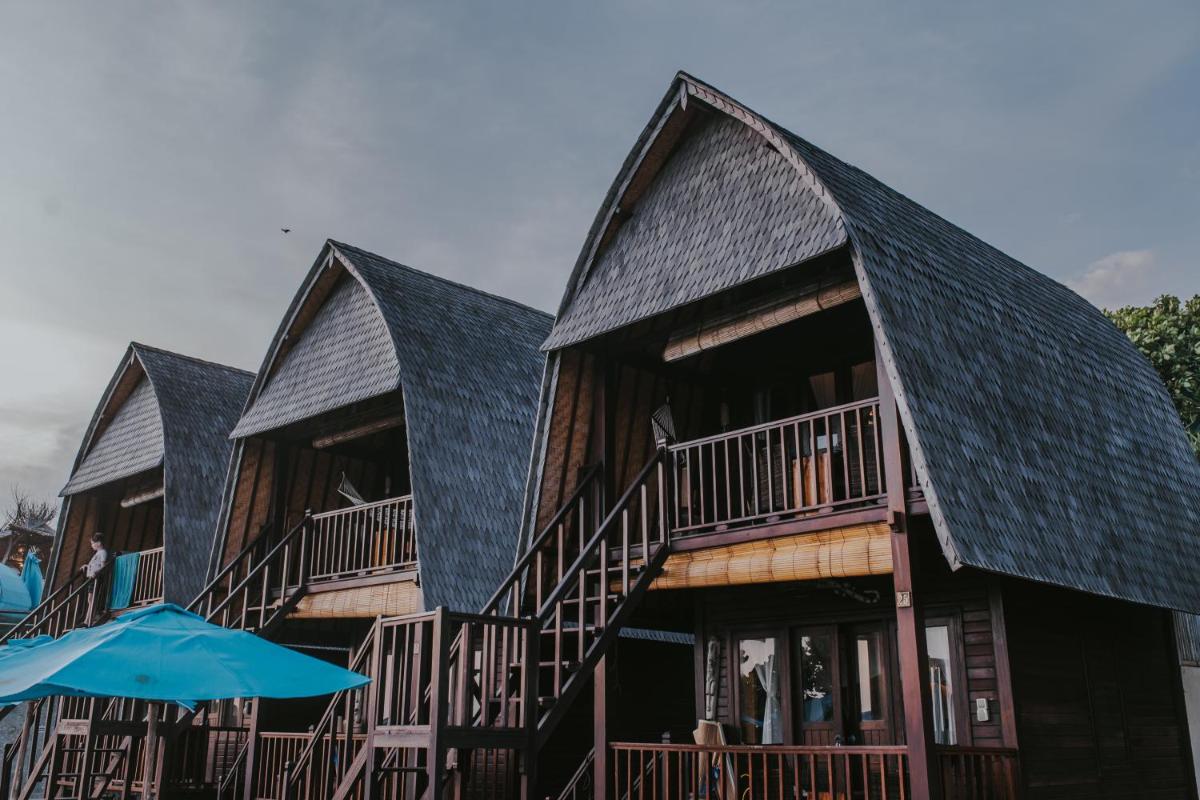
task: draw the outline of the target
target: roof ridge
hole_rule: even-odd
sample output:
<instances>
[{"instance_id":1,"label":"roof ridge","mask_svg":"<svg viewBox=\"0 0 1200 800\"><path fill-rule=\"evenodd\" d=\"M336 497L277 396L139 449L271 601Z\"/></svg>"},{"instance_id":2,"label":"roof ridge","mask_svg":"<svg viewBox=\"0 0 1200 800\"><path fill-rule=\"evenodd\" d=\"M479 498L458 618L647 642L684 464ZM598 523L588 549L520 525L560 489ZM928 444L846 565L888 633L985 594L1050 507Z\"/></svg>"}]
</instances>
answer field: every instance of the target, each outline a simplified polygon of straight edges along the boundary
<instances>
[{"instance_id":1,"label":"roof ridge","mask_svg":"<svg viewBox=\"0 0 1200 800\"><path fill-rule=\"evenodd\" d=\"M252 378L256 373L252 371L213 361L146 344L138 341L130 341L130 349L148 351L231 372L240 373Z\"/></svg>"},{"instance_id":2,"label":"roof ridge","mask_svg":"<svg viewBox=\"0 0 1200 800\"><path fill-rule=\"evenodd\" d=\"M346 250L386 262L390 265L420 276L427 277L444 284L490 299L497 301L544 316L548 320L553 320L554 315L550 313L505 296L491 292L423 270L412 267L376 253L330 238L328 243L340 250Z\"/></svg>"}]
</instances>

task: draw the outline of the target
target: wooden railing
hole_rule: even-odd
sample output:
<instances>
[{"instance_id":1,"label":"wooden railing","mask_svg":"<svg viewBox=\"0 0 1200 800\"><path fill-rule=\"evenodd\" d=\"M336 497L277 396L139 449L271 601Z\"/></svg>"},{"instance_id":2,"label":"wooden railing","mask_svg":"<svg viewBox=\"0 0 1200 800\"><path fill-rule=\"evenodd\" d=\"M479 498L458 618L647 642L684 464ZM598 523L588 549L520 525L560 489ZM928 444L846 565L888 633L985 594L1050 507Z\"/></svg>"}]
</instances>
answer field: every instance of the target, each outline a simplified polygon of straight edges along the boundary
<instances>
[{"instance_id":1,"label":"wooden railing","mask_svg":"<svg viewBox=\"0 0 1200 800\"><path fill-rule=\"evenodd\" d=\"M909 797L907 754L905 747L858 747L732 746L714 747L680 744L615 743L611 745L612 763L611 794L622 800L694 800L701 797L753 800L759 798L829 798L839 800L902 800Z\"/></svg>"},{"instance_id":2,"label":"wooden railing","mask_svg":"<svg viewBox=\"0 0 1200 800\"><path fill-rule=\"evenodd\" d=\"M129 607L143 606L161 602L164 596L164 547L158 547L140 552L138 565L130 600Z\"/></svg>"},{"instance_id":3,"label":"wooden railing","mask_svg":"<svg viewBox=\"0 0 1200 800\"><path fill-rule=\"evenodd\" d=\"M335 693L321 718L294 753L292 758L284 760L277 775L269 776L263 773L263 759L256 754L254 760L255 779L251 799L280 800L287 798L304 798L310 800L329 797L348 776L366 742L368 729L372 722L368 713L372 689L370 685ZM412 657L414 650L390 650L405 641L410 645L416 642L382 632L384 621L377 620L351 660L349 669L369 675L376 682L400 668L396 656ZM284 745L278 740L275 751L283 751ZM268 752L264 758L277 760L276 755ZM379 664L386 664L384 675L380 675ZM265 778L270 778L266 786L259 783ZM263 734L263 741L273 734ZM380 642L389 646L381 649Z\"/></svg>"},{"instance_id":4,"label":"wooden railing","mask_svg":"<svg viewBox=\"0 0 1200 800\"><path fill-rule=\"evenodd\" d=\"M283 779L288 766L298 761L299 755L304 749L310 737L309 733L263 733L259 735L255 757L254 800L282 800L284 796Z\"/></svg>"},{"instance_id":5,"label":"wooden railing","mask_svg":"<svg viewBox=\"0 0 1200 800\"><path fill-rule=\"evenodd\" d=\"M1015 800L1021 795L1021 784L1018 751L1014 749L950 746L937 748L944 797L965 800Z\"/></svg>"},{"instance_id":6,"label":"wooden railing","mask_svg":"<svg viewBox=\"0 0 1200 800\"><path fill-rule=\"evenodd\" d=\"M35 608L0 635L0 645L12 638L29 638L41 635L59 636L76 628L89 626L99 621L106 610L111 566L111 562L94 577L88 578L81 572L74 573L70 579L48 596Z\"/></svg>"},{"instance_id":7,"label":"wooden railing","mask_svg":"<svg viewBox=\"0 0 1200 800\"><path fill-rule=\"evenodd\" d=\"M303 594L306 584L307 534L311 526L311 517L307 516L275 543L271 543L269 528L265 529L219 572L189 606L190 610L205 617L208 621L228 627L261 632L283 619Z\"/></svg>"},{"instance_id":8,"label":"wooden railing","mask_svg":"<svg viewBox=\"0 0 1200 800\"><path fill-rule=\"evenodd\" d=\"M672 473L677 501L673 508L673 528L676 535L705 532L719 526L750 525L785 517L791 517L874 504L885 496L878 400L871 399L670 446Z\"/></svg>"},{"instance_id":9,"label":"wooden railing","mask_svg":"<svg viewBox=\"0 0 1200 800\"><path fill-rule=\"evenodd\" d=\"M312 532L308 541L308 578L312 581L336 580L341 578L415 568L417 561L417 547L411 495L312 515Z\"/></svg>"},{"instance_id":10,"label":"wooden railing","mask_svg":"<svg viewBox=\"0 0 1200 800\"><path fill-rule=\"evenodd\" d=\"M611 747L612 756L610 794L614 800L693 800L698 797L755 798L838 798L845 800L904 800L909 798L907 752L904 746L861 747L751 746L709 746L676 744L613 743ZM1018 752L1012 748L938 747L943 797L947 800L1016 800L1021 796ZM571 780L565 800L578 800L579 790L570 788L584 781Z\"/></svg>"}]
</instances>

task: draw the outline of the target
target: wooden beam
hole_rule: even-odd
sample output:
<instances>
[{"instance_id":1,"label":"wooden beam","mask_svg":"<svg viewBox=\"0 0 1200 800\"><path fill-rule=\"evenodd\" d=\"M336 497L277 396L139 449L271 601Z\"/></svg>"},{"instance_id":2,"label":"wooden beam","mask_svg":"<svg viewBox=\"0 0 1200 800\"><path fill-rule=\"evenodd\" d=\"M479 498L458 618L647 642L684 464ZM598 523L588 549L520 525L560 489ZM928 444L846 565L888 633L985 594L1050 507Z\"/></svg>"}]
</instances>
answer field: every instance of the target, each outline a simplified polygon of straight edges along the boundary
<instances>
[{"instance_id":1,"label":"wooden beam","mask_svg":"<svg viewBox=\"0 0 1200 800\"><path fill-rule=\"evenodd\" d=\"M318 450L327 448L402 426L406 423L404 414L397 414L382 418L341 431L313 438L313 447Z\"/></svg>"},{"instance_id":2,"label":"wooden beam","mask_svg":"<svg viewBox=\"0 0 1200 800\"><path fill-rule=\"evenodd\" d=\"M882 437L892 549L893 579L896 601L897 640L911 790L912 797L927 800L941 800L942 789L933 734L931 699L928 683L926 637L919 593L915 591L912 554L907 527L907 496L904 481L901 432L896 401L883 358L876 347Z\"/></svg>"},{"instance_id":3,"label":"wooden beam","mask_svg":"<svg viewBox=\"0 0 1200 800\"><path fill-rule=\"evenodd\" d=\"M1016 749L1018 744L1015 708L1005 615L1001 586L991 585L989 589L989 606L992 630L1000 721L1004 747Z\"/></svg>"},{"instance_id":4,"label":"wooden beam","mask_svg":"<svg viewBox=\"0 0 1200 800\"><path fill-rule=\"evenodd\" d=\"M825 286L812 284L790 293L781 299L777 296L766 303L762 302L703 321L671 335L662 355L663 360L668 363L680 360L729 343L752 336L860 298L862 293L856 278L852 278Z\"/></svg>"},{"instance_id":5,"label":"wooden beam","mask_svg":"<svg viewBox=\"0 0 1200 800\"><path fill-rule=\"evenodd\" d=\"M165 487L161 485L159 486L134 492L125 496L120 502L121 508L128 509L163 497L165 493Z\"/></svg>"}]
</instances>

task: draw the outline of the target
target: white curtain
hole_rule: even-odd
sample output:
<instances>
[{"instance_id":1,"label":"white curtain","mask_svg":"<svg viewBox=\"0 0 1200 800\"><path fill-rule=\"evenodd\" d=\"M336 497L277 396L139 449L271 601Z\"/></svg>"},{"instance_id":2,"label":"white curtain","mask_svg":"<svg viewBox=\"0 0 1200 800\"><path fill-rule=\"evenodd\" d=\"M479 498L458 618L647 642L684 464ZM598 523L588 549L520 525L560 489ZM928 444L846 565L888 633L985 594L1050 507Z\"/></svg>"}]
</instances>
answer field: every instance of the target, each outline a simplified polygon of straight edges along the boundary
<instances>
[{"instance_id":1,"label":"white curtain","mask_svg":"<svg viewBox=\"0 0 1200 800\"><path fill-rule=\"evenodd\" d=\"M782 743L782 724L778 672L776 668L776 656L772 653L762 662L755 665L754 670L756 677L765 693L765 703L761 744L777 744Z\"/></svg>"}]
</instances>

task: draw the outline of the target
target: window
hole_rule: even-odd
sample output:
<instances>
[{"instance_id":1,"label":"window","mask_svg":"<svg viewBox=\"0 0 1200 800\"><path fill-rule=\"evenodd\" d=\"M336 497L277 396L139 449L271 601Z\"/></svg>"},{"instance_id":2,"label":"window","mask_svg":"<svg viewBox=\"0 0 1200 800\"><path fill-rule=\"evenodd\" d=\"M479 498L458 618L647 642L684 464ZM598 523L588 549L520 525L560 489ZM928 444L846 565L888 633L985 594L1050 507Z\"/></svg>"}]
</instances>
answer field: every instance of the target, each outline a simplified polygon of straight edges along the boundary
<instances>
[{"instance_id":1,"label":"window","mask_svg":"<svg viewBox=\"0 0 1200 800\"><path fill-rule=\"evenodd\" d=\"M859 633L854 640L856 667L855 677L858 699L859 721L876 721L885 719L883 705L884 690L883 683L884 679L883 656L879 632Z\"/></svg>"},{"instance_id":2,"label":"window","mask_svg":"<svg viewBox=\"0 0 1200 800\"><path fill-rule=\"evenodd\" d=\"M937 744L952 745L957 743L957 734L955 718L954 671L951 654L951 630L949 625L944 623L926 625L926 638L934 739Z\"/></svg>"},{"instance_id":3,"label":"window","mask_svg":"<svg viewBox=\"0 0 1200 800\"><path fill-rule=\"evenodd\" d=\"M777 641L775 637L741 639L738 644L739 702L739 721L743 744L779 744L783 742L783 731Z\"/></svg>"},{"instance_id":4,"label":"window","mask_svg":"<svg viewBox=\"0 0 1200 800\"><path fill-rule=\"evenodd\" d=\"M830 633L818 634L801 634L794 639L796 657L794 663L799 665L799 688L800 718L801 724L830 723L835 720L835 691L834 686L833 637Z\"/></svg>"}]
</instances>

